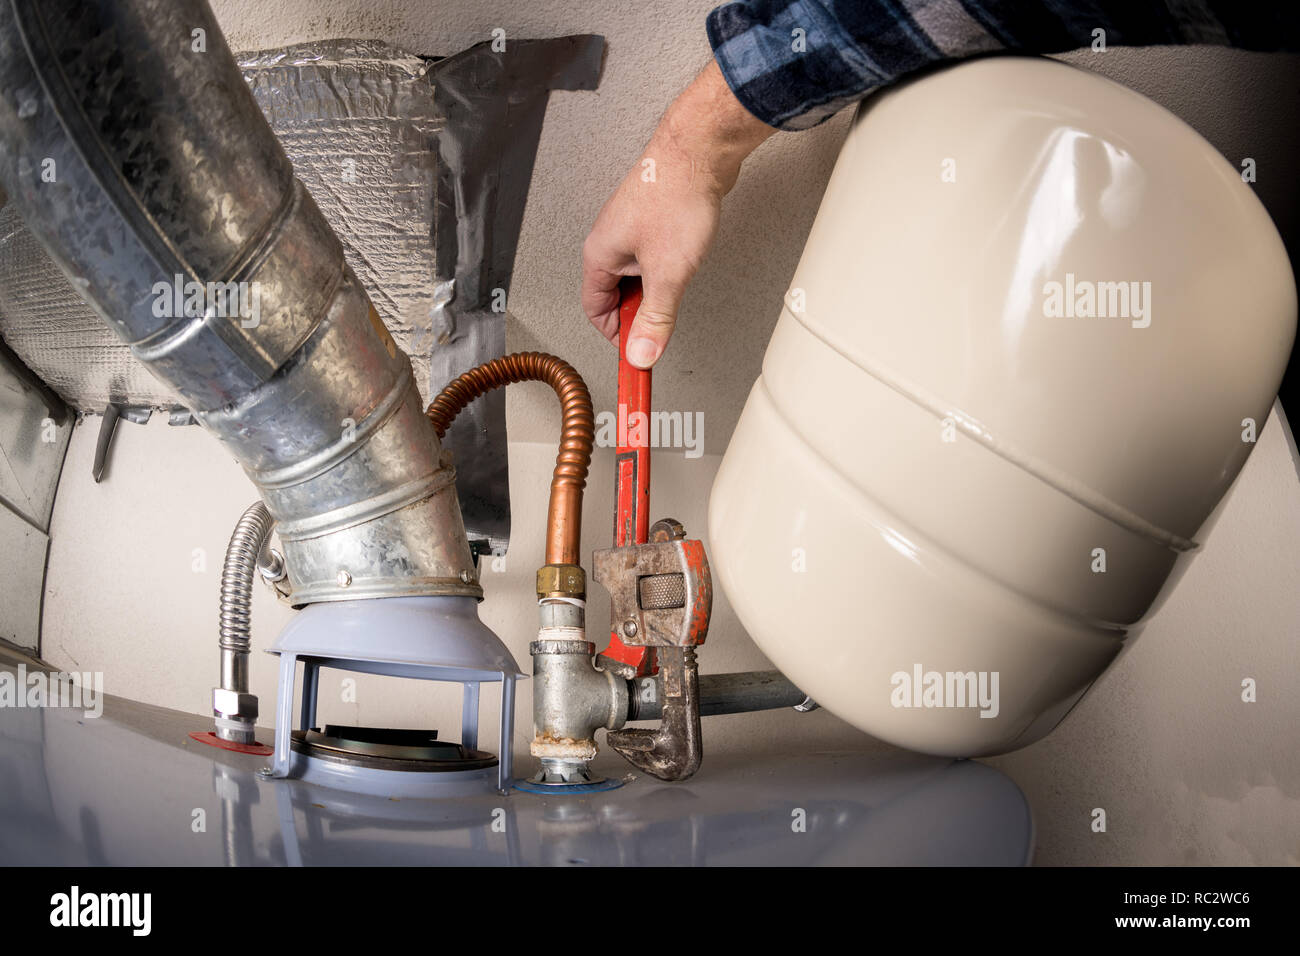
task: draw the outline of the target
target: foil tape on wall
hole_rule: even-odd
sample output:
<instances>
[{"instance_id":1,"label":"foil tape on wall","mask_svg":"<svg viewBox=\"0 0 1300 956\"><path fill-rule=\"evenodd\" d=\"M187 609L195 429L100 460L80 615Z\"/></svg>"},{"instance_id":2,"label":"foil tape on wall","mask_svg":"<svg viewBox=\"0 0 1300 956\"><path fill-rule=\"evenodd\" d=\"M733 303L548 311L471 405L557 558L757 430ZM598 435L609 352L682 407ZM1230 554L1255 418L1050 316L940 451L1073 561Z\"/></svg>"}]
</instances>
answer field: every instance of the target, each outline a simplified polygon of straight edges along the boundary
<instances>
[{"instance_id":1,"label":"foil tape on wall","mask_svg":"<svg viewBox=\"0 0 1300 956\"><path fill-rule=\"evenodd\" d=\"M451 378L505 352L505 298L549 90L596 88L603 54L603 38L586 35L545 40L511 40L502 51L485 42L444 60L420 57L376 41L339 40L237 55L245 79L302 180L343 243L345 255L399 346L409 354L425 403ZM108 404L175 408L177 401L140 363L85 302L8 205L0 211L0 336L27 366L79 411L100 411ZM504 397L499 391L476 402L459 417L443 444L453 452L466 528L482 549L504 550L509 538L509 514Z\"/></svg>"}]
</instances>

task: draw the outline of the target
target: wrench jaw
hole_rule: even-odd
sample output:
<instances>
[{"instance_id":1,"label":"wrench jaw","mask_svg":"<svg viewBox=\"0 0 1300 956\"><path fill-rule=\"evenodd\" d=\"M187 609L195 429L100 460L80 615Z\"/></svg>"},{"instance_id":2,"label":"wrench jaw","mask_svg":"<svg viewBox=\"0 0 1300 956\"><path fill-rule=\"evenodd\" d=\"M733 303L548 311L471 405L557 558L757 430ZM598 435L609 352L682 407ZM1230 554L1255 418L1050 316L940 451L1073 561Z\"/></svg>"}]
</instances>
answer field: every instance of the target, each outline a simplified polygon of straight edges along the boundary
<instances>
[{"instance_id":1,"label":"wrench jaw","mask_svg":"<svg viewBox=\"0 0 1300 956\"><path fill-rule=\"evenodd\" d=\"M707 637L712 603L711 576L702 541L670 536L664 540L603 550L593 554L593 577L610 592L614 628L626 645L653 648L660 672L663 698L661 718L658 728L610 729L606 738L609 745L640 770L667 781L686 780L698 770L703 759L698 670L695 650Z\"/></svg>"},{"instance_id":2,"label":"wrench jaw","mask_svg":"<svg viewBox=\"0 0 1300 956\"><path fill-rule=\"evenodd\" d=\"M681 781L690 778L700 767L702 760L702 735L699 706L698 671L694 647L662 647L657 655L664 688L664 696L660 726L654 729L632 728L607 732L606 741L610 746L638 769L665 781Z\"/></svg>"}]
</instances>

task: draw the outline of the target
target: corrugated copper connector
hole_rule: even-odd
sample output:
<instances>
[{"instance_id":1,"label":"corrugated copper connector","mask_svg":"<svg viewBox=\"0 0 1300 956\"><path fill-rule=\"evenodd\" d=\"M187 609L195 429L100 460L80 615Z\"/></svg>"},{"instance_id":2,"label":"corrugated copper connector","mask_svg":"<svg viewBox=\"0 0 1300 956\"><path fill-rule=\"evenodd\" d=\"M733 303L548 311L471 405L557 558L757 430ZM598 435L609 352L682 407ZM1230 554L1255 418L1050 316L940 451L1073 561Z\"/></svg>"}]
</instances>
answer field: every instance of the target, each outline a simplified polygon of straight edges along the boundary
<instances>
[{"instance_id":1,"label":"corrugated copper connector","mask_svg":"<svg viewBox=\"0 0 1300 956\"><path fill-rule=\"evenodd\" d=\"M580 562L581 507L594 441L594 413L589 392L579 373L562 359L546 353L522 352L497 358L466 372L447 385L426 410L440 440L457 414L476 398L498 387L524 381L543 381L554 389L562 405L562 435L551 484L545 561L548 566L578 566Z\"/></svg>"}]
</instances>

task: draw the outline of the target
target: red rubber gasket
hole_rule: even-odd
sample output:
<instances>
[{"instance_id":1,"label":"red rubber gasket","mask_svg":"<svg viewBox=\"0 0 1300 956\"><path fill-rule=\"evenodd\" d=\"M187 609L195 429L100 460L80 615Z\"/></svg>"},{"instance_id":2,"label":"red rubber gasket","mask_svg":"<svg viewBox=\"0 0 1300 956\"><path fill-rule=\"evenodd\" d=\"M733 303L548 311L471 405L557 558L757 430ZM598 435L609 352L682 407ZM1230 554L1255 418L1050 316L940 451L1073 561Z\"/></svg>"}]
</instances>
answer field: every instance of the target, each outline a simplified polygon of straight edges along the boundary
<instances>
[{"instance_id":1,"label":"red rubber gasket","mask_svg":"<svg viewBox=\"0 0 1300 956\"><path fill-rule=\"evenodd\" d=\"M274 751L272 747L261 743L243 744L224 740L216 736L214 732L193 732L189 734L190 738L199 742L225 750L264 756L272 755Z\"/></svg>"}]
</instances>

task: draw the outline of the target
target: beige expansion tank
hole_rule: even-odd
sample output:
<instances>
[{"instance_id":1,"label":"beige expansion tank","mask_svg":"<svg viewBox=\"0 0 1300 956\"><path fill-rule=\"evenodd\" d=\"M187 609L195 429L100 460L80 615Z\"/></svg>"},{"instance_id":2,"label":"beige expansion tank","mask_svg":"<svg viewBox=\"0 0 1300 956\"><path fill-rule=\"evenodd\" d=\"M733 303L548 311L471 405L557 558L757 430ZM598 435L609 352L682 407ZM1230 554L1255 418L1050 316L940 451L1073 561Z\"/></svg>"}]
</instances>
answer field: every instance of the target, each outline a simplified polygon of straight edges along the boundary
<instances>
[{"instance_id":1,"label":"beige expansion tank","mask_svg":"<svg viewBox=\"0 0 1300 956\"><path fill-rule=\"evenodd\" d=\"M756 381L716 479L709 508L713 570L744 625L776 666L824 707L875 737L915 750L943 755L980 756L1025 746L1050 731L1141 628L1197 549L1269 413L1295 333L1296 295L1291 267L1274 225L1238 169L1186 124L1148 99L1099 76L1051 60L1005 57L969 62L919 79L863 103L840 155Z\"/></svg>"}]
</instances>

